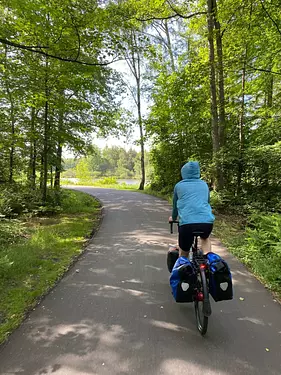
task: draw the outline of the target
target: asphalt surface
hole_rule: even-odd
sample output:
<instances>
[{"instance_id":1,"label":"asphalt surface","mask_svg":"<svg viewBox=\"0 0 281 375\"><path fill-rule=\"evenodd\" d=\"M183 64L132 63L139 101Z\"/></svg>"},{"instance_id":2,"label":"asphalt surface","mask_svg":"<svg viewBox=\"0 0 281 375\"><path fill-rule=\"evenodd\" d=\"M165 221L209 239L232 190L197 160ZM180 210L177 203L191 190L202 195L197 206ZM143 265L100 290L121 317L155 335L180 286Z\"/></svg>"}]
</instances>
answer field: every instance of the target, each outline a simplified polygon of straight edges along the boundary
<instances>
[{"instance_id":1,"label":"asphalt surface","mask_svg":"<svg viewBox=\"0 0 281 375\"><path fill-rule=\"evenodd\" d=\"M9 374L39 375L43 374L66 375L119 375L132 374L155 375L200 374L209 375L264 374L281 374L281 308L268 291L233 257L214 239L213 250L224 256L232 268L235 286L235 297L233 301L212 303L213 313L210 319L208 334L203 339L196 329L194 312L192 304L176 304L173 300L168 283L169 275L166 266L166 255L168 244L176 242L176 235L170 236L166 218L170 215L170 206L160 199L133 192L80 187L79 190L85 191L98 197L104 203L104 218L100 229L89 245L85 253L59 284L30 315L20 328L14 332L0 353L0 375Z\"/></svg>"}]
</instances>

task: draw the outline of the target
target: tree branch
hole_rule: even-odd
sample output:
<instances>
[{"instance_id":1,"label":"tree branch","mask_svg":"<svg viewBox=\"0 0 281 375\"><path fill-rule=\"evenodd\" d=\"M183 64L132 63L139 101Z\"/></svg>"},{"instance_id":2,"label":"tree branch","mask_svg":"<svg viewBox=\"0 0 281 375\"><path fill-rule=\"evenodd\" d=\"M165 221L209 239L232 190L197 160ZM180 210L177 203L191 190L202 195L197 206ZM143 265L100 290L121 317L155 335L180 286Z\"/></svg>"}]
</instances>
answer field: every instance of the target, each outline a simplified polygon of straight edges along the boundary
<instances>
[{"instance_id":1,"label":"tree branch","mask_svg":"<svg viewBox=\"0 0 281 375\"><path fill-rule=\"evenodd\" d=\"M152 27L154 27L158 32L159 34L158 28L160 28L165 34L165 26L163 24L165 23L163 22L168 20L161 20L160 22L157 22L157 19L156 21L152 23Z\"/></svg>"},{"instance_id":2,"label":"tree branch","mask_svg":"<svg viewBox=\"0 0 281 375\"><path fill-rule=\"evenodd\" d=\"M239 5L234 11L230 18L229 19L226 24L226 27L222 30L221 35L222 38L224 34L228 28L229 25L237 11L241 8L242 8L242 5Z\"/></svg>"},{"instance_id":3,"label":"tree branch","mask_svg":"<svg viewBox=\"0 0 281 375\"><path fill-rule=\"evenodd\" d=\"M79 30L76 24L73 16L71 14L70 18L71 16L72 23L76 33L78 42L78 46L77 53L75 59L75 60L79 60L78 59L80 55L81 47L81 39L80 35Z\"/></svg>"},{"instance_id":4,"label":"tree branch","mask_svg":"<svg viewBox=\"0 0 281 375\"><path fill-rule=\"evenodd\" d=\"M136 72L135 72L133 64L130 60L132 59L134 61L131 57L127 56L125 56L125 61L126 61L131 72L134 77L136 76Z\"/></svg>"},{"instance_id":5,"label":"tree branch","mask_svg":"<svg viewBox=\"0 0 281 375\"><path fill-rule=\"evenodd\" d=\"M247 64L246 64L249 68L255 71L257 71L269 73L279 75L281 75L281 72L279 72L267 69L259 68L257 68L251 65Z\"/></svg>"},{"instance_id":6,"label":"tree branch","mask_svg":"<svg viewBox=\"0 0 281 375\"><path fill-rule=\"evenodd\" d=\"M60 40L62 37L63 31L65 27L63 26L60 31L60 34L57 38L53 43L53 44L57 44Z\"/></svg>"},{"instance_id":7,"label":"tree branch","mask_svg":"<svg viewBox=\"0 0 281 375\"><path fill-rule=\"evenodd\" d=\"M187 16L184 15L180 13L179 12L171 3L170 0L166 0L166 1L172 10L176 15L177 16L184 19L189 19L195 16L200 15L207 14L207 12L198 12L191 14Z\"/></svg>"},{"instance_id":8,"label":"tree branch","mask_svg":"<svg viewBox=\"0 0 281 375\"><path fill-rule=\"evenodd\" d=\"M163 17L157 17L155 16L147 18L141 18L135 17L136 20L143 22L155 20L167 20L172 19L178 17L185 19L189 19L196 16L201 15L205 15L208 13L206 12L199 12L193 13L187 16L185 16L181 14L175 12L175 14L169 16Z\"/></svg>"},{"instance_id":9,"label":"tree branch","mask_svg":"<svg viewBox=\"0 0 281 375\"><path fill-rule=\"evenodd\" d=\"M66 62L76 63L81 65L90 66L107 66L115 62L123 60L123 58L116 58L111 61L102 63L101 62L93 63L88 62L75 59L67 58L66 58L48 53L42 50L43 48L47 48L49 47L32 46L28 46L13 42L3 38L0 38L0 43L7 45L34 53L41 54L41 55L55 59Z\"/></svg>"},{"instance_id":10,"label":"tree branch","mask_svg":"<svg viewBox=\"0 0 281 375\"><path fill-rule=\"evenodd\" d=\"M137 105L137 102L136 95L132 87L123 79L122 80L123 84L127 87L130 92L131 95L135 104Z\"/></svg>"},{"instance_id":11,"label":"tree branch","mask_svg":"<svg viewBox=\"0 0 281 375\"><path fill-rule=\"evenodd\" d=\"M260 2L264 11L265 11L267 15L274 24L276 27L280 35L281 35L281 31L277 23L274 19L270 14L266 8L264 4L263 0L260 0Z\"/></svg>"},{"instance_id":12,"label":"tree branch","mask_svg":"<svg viewBox=\"0 0 281 375\"><path fill-rule=\"evenodd\" d=\"M136 20L139 21L143 22L155 20L159 20L172 19L178 16L175 14L172 15L164 17L158 17L154 16L147 18L141 18L135 17Z\"/></svg>"},{"instance_id":13,"label":"tree branch","mask_svg":"<svg viewBox=\"0 0 281 375\"><path fill-rule=\"evenodd\" d=\"M143 32L143 34L148 36L149 37L154 39L161 43L162 43L166 44L165 39L164 41L163 37L159 31L153 23L152 26L156 31L158 33L158 37L157 35L155 35L145 32Z\"/></svg>"}]
</instances>

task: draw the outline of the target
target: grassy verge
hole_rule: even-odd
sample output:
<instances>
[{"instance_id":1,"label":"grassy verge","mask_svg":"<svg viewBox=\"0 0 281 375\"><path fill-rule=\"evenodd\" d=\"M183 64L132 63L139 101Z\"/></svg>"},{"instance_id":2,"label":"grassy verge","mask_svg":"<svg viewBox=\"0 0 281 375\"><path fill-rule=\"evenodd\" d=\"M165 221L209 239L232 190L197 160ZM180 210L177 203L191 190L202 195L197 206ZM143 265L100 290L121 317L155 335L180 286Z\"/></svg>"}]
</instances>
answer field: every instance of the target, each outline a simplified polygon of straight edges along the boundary
<instances>
[{"instance_id":1,"label":"grassy verge","mask_svg":"<svg viewBox=\"0 0 281 375\"><path fill-rule=\"evenodd\" d=\"M280 232L279 237L271 238L273 224L265 231L261 228L245 226L241 225L241 220L243 223L243 218L238 216L224 215L217 215L214 231L214 233L230 251L232 253L255 275L257 279L261 281L275 296L281 304L281 259L280 254L278 251L278 246L280 246Z\"/></svg>"},{"instance_id":2,"label":"grassy verge","mask_svg":"<svg viewBox=\"0 0 281 375\"><path fill-rule=\"evenodd\" d=\"M73 185L78 186L87 186L103 188L111 188L119 190L134 190L138 189L139 184L129 185L125 183L118 183L118 181L114 178L107 177L109 178L105 178L98 180L87 179L85 180L79 180L75 182L72 181L67 179L62 179L62 184L65 186Z\"/></svg>"},{"instance_id":3,"label":"grassy verge","mask_svg":"<svg viewBox=\"0 0 281 375\"><path fill-rule=\"evenodd\" d=\"M229 250L231 252L239 258L241 258L241 249L245 243L246 239L245 226L243 223L243 218L237 215L225 215L216 213L216 220L215 220L213 233Z\"/></svg>"},{"instance_id":4,"label":"grassy verge","mask_svg":"<svg viewBox=\"0 0 281 375\"><path fill-rule=\"evenodd\" d=\"M281 226L281 218L276 215L270 215L254 214L255 222L250 221L251 225L246 226L246 220L245 216L235 215L227 215L216 212L216 218L213 233L227 247L229 251L237 257L268 289L272 291L277 299L281 302L281 244L280 240ZM166 196L160 193L152 191L151 189L147 189L143 192L155 196L168 200L171 204L171 196Z\"/></svg>"},{"instance_id":5,"label":"grassy verge","mask_svg":"<svg viewBox=\"0 0 281 375\"><path fill-rule=\"evenodd\" d=\"M149 187L144 187L146 188L142 191L139 192L141 192L149 195L153 195L153 196L167 200L171 205L172 203L172 194L164 194L160 192L155 191L153 190L148 186Z\"/></svg>"},{"instance_id":6,"label":"grassy verge","mask_svg":"<svg viewBox=\"0 0 281 375\"><path fill-rule=\"evenodd\" d=\"M23 320L27 311L36 305L41 296L47 293L62 276L74 260L82 251L86 240L98 225L100 216L100 203L88 195L75 191L66 190L62 194L62 213L51 217L21 218L20 220L0 221L0 340L1 344L7 337Z\"/></svg>"}]
</instances>

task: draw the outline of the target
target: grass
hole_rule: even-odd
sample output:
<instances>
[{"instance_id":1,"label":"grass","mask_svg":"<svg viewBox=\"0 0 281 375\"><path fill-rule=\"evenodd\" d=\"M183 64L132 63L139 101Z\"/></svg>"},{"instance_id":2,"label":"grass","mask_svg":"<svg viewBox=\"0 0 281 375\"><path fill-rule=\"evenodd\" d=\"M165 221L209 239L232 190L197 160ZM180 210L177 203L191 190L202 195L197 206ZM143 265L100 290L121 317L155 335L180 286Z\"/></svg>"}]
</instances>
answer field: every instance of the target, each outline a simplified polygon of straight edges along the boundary
<instances>
[{"instance_id":1,"label":"grass","mask_svg":"<svg viewBox=\"0 0 281 375\"><path fill-rule=\"evenodd\" d=\"M159 198L160 198L167 200L171 205L172 203L172 194L163 194L163 193L152 190L148 185L143 191L139 191L146 194L155 196Z\"/></svg>"},{"instance_id":2,"label":"grass","mask_svg":"<svg viewBox=\"0 0 281 375\"><path fill-rule=\"evenodd\" d=\"M62 213L51 217L33 218L24 218L20 220L0 221L0 228L1 239L0 246L0 343L4 341L7 337L22 321L29 310L37 304L41 297L47 293L63 275L73 262L82 252L86 241L99 223L100 213L100 204L92 196L76 191L67 190L62 193Z\"/></svg>"},{"instance_id":3,"label":"grass","mask_svg":"<svg viewBox=\"0 0 281 375\"><path fill-rule=\"evenodd\" d=\"M120 190L134 190L138 189L138 184L133 185L129 185L125 183L118 183L115 179L107 178L103 178L105 179L98 180L92 181L94 180L78 180L78 181L74 183L73 181L66 179L62 179L62 184L65 186L69 186L73 185L78 186L86 186L93 187L106 188L110 188Z\"/></svg>"},{"instance_id":4,"label":"grass","mask_svg":"<svg viewBox=\"0 0 281 375\"><path fill-rule=\"evenodd\" d=\"M268 245L267 248L267 255L261 251L263 242L258 240L255 246L251 246L252 230L247 229L243 223L243 217L231 215L217 215L214 230L215 237L218 237L231 253L235 255L255 276L264 286L272 292L277 300L281 303L281 277L280 256L274 252L274 249Z\"/></svg>"},{"instance_id":5,"label":"grass","mask_svg":"<svg viewBox=\"0 0 281 375\"><path fill-rule=\"evenodd\" d=\"M216 219L214 223L214 227L213 231L214 235L222 241L222 242L229 250L231 252L239 258L240 253L239 249L245 244L246 238L244 218L240 216L236 215L228 215L216 213Z\"/></svg>"}]
</instances>

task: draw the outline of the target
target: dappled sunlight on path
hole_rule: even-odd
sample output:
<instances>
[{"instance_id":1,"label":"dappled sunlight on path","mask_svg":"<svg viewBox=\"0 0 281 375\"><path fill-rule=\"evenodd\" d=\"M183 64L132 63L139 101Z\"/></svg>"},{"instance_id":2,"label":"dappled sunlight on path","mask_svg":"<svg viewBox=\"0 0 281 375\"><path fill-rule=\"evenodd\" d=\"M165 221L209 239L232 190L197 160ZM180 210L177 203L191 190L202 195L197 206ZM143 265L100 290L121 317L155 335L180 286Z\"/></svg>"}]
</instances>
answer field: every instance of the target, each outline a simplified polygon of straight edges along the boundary
<instances>
[{"instance_id":1,"label":"dappled sunlight on path","mask_svg":"<svg viewBox=\"0 0 281 375\"><path fill-rule=\"evenodd\" d=\"M7 375L52 375L124 375L128 374L153 375L199 374L214 375L252 375L265 374L280 375L281 326L280 307L274 304L270 295L251 274L226 251L217 240L213 238L213 250L224 256L231 265L235 284L235 300L217 303L212 302L213 311L207 336L203 339L196 330L194 313L192 304L176 304L173 300L169 286L169 275L166 268L166 255L168 243L176 243L176 235L170 236L167 221L170 211L169 205L162 200L137 193L100 189L84 189L97 195L104 202L104 218L101 228L78 263L67 274L61 282L29 317L0 353L0 375ZM268 353L264 348L271 348Z\"/></svg>"}]
</instances>

